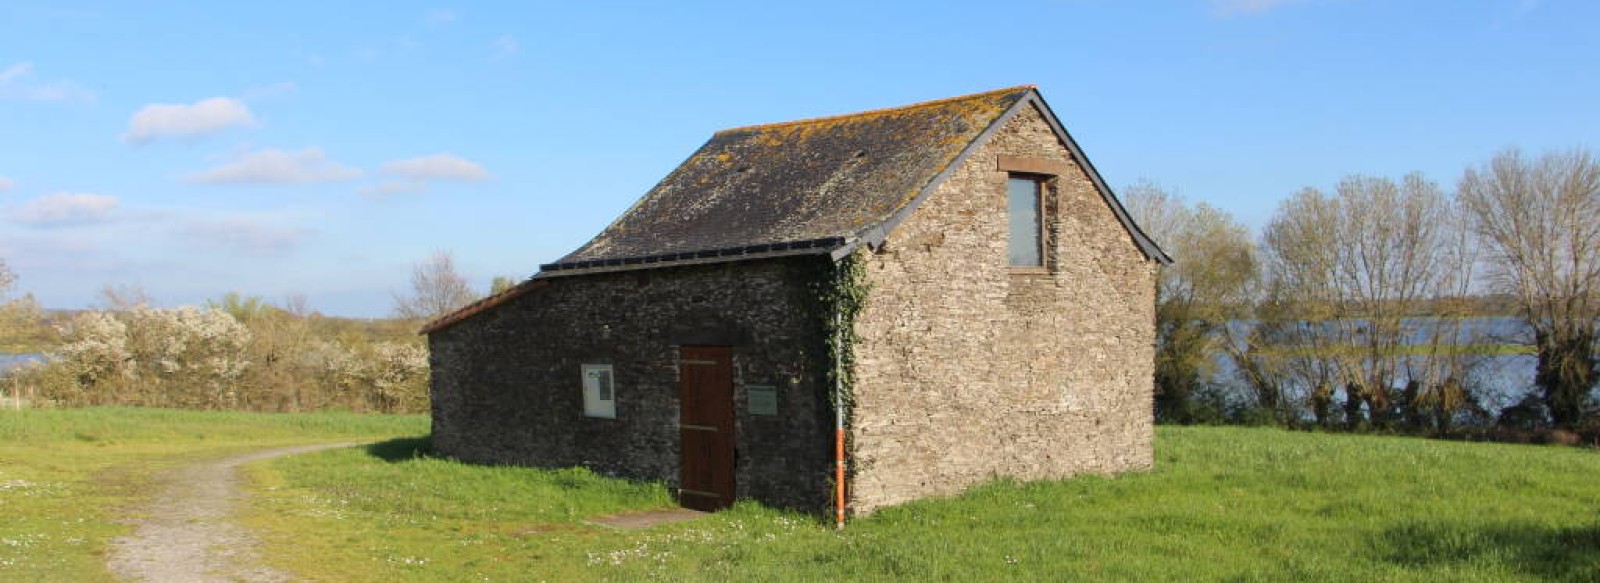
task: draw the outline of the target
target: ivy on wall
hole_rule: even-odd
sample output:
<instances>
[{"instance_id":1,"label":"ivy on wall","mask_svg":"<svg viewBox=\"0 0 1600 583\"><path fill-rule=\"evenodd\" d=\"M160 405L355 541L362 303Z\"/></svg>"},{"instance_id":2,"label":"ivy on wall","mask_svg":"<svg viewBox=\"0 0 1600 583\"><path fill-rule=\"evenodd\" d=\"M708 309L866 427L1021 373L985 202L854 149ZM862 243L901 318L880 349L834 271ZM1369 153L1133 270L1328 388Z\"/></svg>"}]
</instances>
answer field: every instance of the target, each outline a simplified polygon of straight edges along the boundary
<instances>
[{"instance_id":1,"label":"ivy on wall","mask_svg":"<svg viewBox=\"0 0 1600 583\"><path fill-rule=\"evenodd\" d=\"M865 250L858 251L838 261L821 262L820 272L810 279L818 310L817 319L821 324L827 348L827 377L829 401L845 428L845 446L847 453L854 450L851 428L853 410L856 403L853 387L855 364L854 346L859 339L856 333L856 319L866 301L870 291L865 266ZM852 462L846 469L849 476L854 476L860 468ZM831 492L836 485L834 474L829 471L827 480Z\"/></svg>"},{"instance_id":2,"label":"ivy on wall","mask_svg":"<svg viewBox=\"0 0 1600 583\"><path fill-rule=\"evenodd\" d=\"M843 413L848 427L849 413L855 403L852 387L855 358L853 346L859 339L856 333L855 320L868 296L869 286L866 276L863 251L859 251L831 264L814 285L819 302L828 350L829 362L837 365L829 367L830 373L827 379L830 389L830 401L843 404Z\"/></svg>"}]
</instances>

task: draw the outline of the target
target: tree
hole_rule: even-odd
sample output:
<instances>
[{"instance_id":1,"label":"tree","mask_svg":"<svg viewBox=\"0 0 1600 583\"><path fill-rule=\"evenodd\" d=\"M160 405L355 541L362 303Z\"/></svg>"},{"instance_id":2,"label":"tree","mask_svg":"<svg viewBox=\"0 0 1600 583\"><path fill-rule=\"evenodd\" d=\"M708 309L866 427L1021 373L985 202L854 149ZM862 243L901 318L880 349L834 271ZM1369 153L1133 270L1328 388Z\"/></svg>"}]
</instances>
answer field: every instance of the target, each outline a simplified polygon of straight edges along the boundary
<instances>
[{"instance_id":1,"label":"tree","mask_svg":"<svg viewBox=\"0 0 1600 583\"><path fill-rule=\"evenodd\" d=\"M495 276L491 282L490 293L492 295L501 293L510 289L517 285L517 280L511 277L505 276Z\"/></svg>"},{"instance_id":2,"label":"tree","mask_svg":"<svg viewBox=\"0 0 1600 583\"><path fill-rule=\"evenodd\" d=\"M411 296L395 296L395 314L402 318L416 320L430 320L451 312L477 299L464 277L457 273L453 257L449 252L438 251L424 261L414 265L411 280Z\"/></svg>"},{"instance_id":3,"label":"tree","mask_svg":"<svg viewBox=\"0 0 1600 583\"><path fill-rule=\"evenodd\" d=\"M98 307L103 310L119 312L127 311L140 306L149 306L155 302L142 286L135 284L106 284L99 292Z\"/></svg>"},{"instance_id":4,"label":"tree","mask_svg":"<svg viewBox=\"0 0 1600 583\"><path fill-rule=\"evenodd\" d=\"M0 258L0 346L15 342L23 345L31 339L36 340L41 328L42 312L37 302L30 293L19 298L9 299L17 277L9 268L4 260Z\"/></svg>"},{"instance_id":5,"label":"tree","mask_svg":"<svg viewBox=\"0 0 1600 583\"><path fill-rule=\"evenodd\" d=\"M235 291L229 291L219 300L206 300L206 309L223 311L228 313L241 322L250 324L271 316L276 309L268 303L260 296L247 296Z\"/></svg>"},{"instance_id":6,"label":"tree","mask_svg":"<svg viewBox=\"0 0 1600 583\"><path fill-rule=\"evenodd\" d=\"M0 299L10 292L11 287L15 284L16 276L9 268L3 258L0 258Z\"/></svg>"},{"instance_id":7,"label":"tree","mask_svg":"<svg viewBox=\"0 0 1600 583\"><path fill-rule=\"evenodd\" d=\"M1534 379L1555 425L1568 429L1582 421L1584 406L1600 377L1595 330L1600 326L1600 209L1600 163L1586 149L1545 154L1531 161L1514 149L1500 152L1484 165L1468 169L1459 183L1459 196L1487 250L1490 281L1496 289L1516 296L1523 320L1532 328L1538 360Z\"/></svg>"},{"instance_id":8,"label":"tree","mask_svg":"<svg viewBox=\"0 0 1600 583\"><path fill-rule=\"evenodd\" d=\"M1416 418L1412 407L1427 394L1436 402L1464 406L1460 398L1438 399L1441 390L1457 397L1468 370L1446 354L1459 337L1460 317L1435 313L1432 318L1413 318L1465 293L1471 275L1472 249L1462 237L1461 223L1451 203L1438 186L1413 173L1396 182L1386 178L1351 176L1341 181L1332 195L1310 188L1283 202L1263 233L1263 246L1271 279L1270 322L1261 330L1285 373L1304 389L1319 422L1328 423L1334 390L1343 390L1345 423L1353 427L1370 422L1381 426ZM1420 365L1409 353L1420 336L1435 354Z\"/></svg>"},{"instance_id":9,"label":"tree","mask_svg":"<svg viewBox=\"0 0 1600 583\"><path fill-rule=\"evenodd\" d=\"M1198 398L1204 387L1202 379L1213 369L1219 346L1225 351L1232 342L1233 323L1246 314L1258 275L1257 262L1248 231L1228 214L1203 203L1190 207L1182 199L1146 182L1127 189L1125 198L1136 222L1157 238L1175 261L1171 265L1163 266L1159 275L1157 293L1156 417L1163 422L1187 423L1220 420L1222 413L1215 401L1208 406Z\"/></svg>"}]
</instances>

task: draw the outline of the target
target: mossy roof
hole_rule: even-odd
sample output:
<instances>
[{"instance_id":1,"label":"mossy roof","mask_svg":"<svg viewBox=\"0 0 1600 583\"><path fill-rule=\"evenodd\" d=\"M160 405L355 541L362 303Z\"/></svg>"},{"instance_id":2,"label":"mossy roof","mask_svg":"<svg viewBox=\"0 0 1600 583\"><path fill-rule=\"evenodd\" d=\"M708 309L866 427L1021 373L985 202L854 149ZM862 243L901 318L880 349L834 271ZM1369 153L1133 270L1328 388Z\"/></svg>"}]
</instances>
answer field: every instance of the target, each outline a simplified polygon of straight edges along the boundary
<instances>
[{"instance_id":1,"label":"mossy roof","mask_svg":"<svg viewBox=\"0 0 1600 583\"><path fill-rule=\"evenodd\" d=\"M852 114L721 130L591 241L553 263L543 265L534 279L437 320L424 328L424 333L441 329L538 287L549 277L800 254L829 254L838 259L863 244L876 245L990 134L1023 107L1037 106L1147 257L1162 262L1171 261L1135 224L1032 85Z\"/></svg>"},{"instance_id":2,"label":"mossy roof","mask_svg":"<svg viewBox=\"0 0 1600 583\"><path fill-rule=\"evenodd\" d=\"M593 240L552 264L543 266L546 271L602 266L639 258L667 260L805 250L830 251L847 244L909 204L981 134L1034 90L1029 85L899 107L838 116L721 130Z\"/></svg>"}]
</instances>

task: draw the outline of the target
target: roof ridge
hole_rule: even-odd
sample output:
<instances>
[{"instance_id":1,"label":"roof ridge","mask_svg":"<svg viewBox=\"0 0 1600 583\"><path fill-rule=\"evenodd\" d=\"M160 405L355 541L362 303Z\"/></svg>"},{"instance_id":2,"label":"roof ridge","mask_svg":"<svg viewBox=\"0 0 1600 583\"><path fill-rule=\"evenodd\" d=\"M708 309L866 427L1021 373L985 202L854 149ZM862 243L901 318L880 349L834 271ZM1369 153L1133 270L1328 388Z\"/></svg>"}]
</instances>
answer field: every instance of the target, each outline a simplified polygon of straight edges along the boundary
<instances>
[{"instance_id":1,"label":"roof ridge","mask_svg":"<svg viewBox=\"0 0 1600 583\"><path fill-rule=\"evenodd\" d=\"M769 129L841 120L849 118L879 115L892 112L910 110L947 104L953 102L973 99L1023 90L1038 90L1035 84L1026 84L957 96L925 101L904 105L873 109L849 113L815 117L796 120L739 126L716 131L714 135L719 135L734 132Z\"/></svg>"}]
</instances>

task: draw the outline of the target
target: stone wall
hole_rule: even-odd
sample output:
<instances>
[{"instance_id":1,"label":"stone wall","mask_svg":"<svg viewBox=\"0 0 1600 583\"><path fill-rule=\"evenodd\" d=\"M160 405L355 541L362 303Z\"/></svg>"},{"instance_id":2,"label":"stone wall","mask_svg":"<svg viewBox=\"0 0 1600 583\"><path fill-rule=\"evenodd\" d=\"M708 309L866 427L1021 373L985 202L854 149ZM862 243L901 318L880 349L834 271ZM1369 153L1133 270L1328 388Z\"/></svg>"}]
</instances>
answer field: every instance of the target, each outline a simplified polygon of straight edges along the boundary
<instances>
[{"instance_id":1,"label":"stone wall","mask_svg":"<svg viewBox=\"0 0 1600 583\"><path fill-rule=\"evenodd\" d=\"M717 345L734 347L737 496L788 507L819 511L828 506L833 422L826 383L827 352L816 302L805 283L827 262L825 258L805 257L554 278L549 285L430 335L433 412L433 444L436 452L468 461L556 467L584 466L606 475L662 481L675 488L679 477L678 346ZM588 418L583 413L580 364L608 363L614 366L617 419ZM779 397L778 416L751 416L745 402L746 386L776 386Z\"/></svg>"},{"instance_id":2,"label":"stone wall","mask_svg":"<svg viewBox=\"0 0 1600 583\"><path fill-rule=\"evenodd\" d=\"M931 495L952 494L1000 475L1034 479L1148 468L1152 462L1152 398L1155 262L1148 260L1036 109L1023 109L973 154L867 260L870 297L858 319L852 436L851 508L857 512ZM1006 171L996 170L999 155L1055 160L1068 168L1052 181L1045 210L1049 269L1031 273L1014 270L1007 264Z\"/></svg>"}]
</instances>

